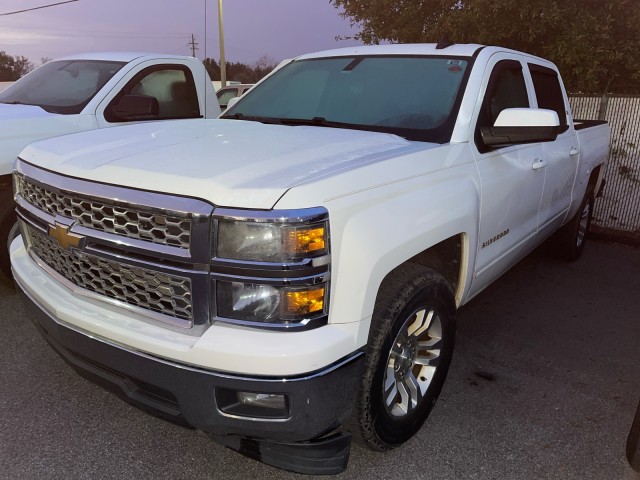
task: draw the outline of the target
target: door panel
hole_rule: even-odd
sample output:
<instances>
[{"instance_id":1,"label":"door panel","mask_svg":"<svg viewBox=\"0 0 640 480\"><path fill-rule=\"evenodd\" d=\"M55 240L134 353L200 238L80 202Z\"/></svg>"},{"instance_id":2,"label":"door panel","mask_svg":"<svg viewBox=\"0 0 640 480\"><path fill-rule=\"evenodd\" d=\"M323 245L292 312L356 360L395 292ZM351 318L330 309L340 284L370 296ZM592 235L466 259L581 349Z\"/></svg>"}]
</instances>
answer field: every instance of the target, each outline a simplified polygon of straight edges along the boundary
<instances>
[{"instance_id":1,"label":"door panel","mask_svg":"<svg viewBox=\"0 0 640 480\"><path fill-rule=\"evenodd\" d=\"M479 242L476 266L478 277L490 271L492 264L502 256L507 255L521 244L533 241L538 225L538 214L545 176L544 169L534 169L533 165L542 158L542 148L538 143L507 148L491 154L482 155L477 161L482 188L482 202L480 214Z\"/></svg>"},{"instance_id":2,"label":"door panel","mask_svg":"<svg viewBox=\"0 0 640 480\"><path fill-rule=\"evenodd\" d=\"M562 223L570 206L573 187L579 159L579 152L572 156L570 152L578 147L576 135L574 130L570 130L559 136L556 141L543 144L543 155L547 162L545 169L545 182L540 209L539 224L542 235L546 236L556 230Z\"/></svg>"},{"instance_id":3,"label":"door panel","mask_svg":"<svg viewBox=\"0 0 640 480\"><path fill-rule=\"evenodd\" d=\"M535 168L544 160L542 146L538 144L517 145L494 149L484 146L478 133L480 127L492 125L499 112L506 108L527 108L532 105L533 95L525 79L523 63L514 60L513 55L497 54L489 61L484 81L484 97L478 111L474 113L475 135L475 152L481 182L482 196L480 211L479 239L473 282L468 297L474 296L504 272L508 267L533 248L538 227L538 217L545 177L544 168Z\"/></svg>"},{"instance_id":4,"label":"door panel","mask_svg":"<svg viewBox=\"0 0 640 480\"><path fill-rule=\"evenodd\" d=\"M571 196L579 159L577 137L574 129L569 127L569 115L566 98L557 72L549 67L529 62L528 68L532 81L538 108L550 109L557 112L560 125L566 128L565 132L561 133L554 142L547 142L542 145L544 158L547 164L545 168L545 183L542 198L538 223L541 237L545 237L557 229L563 221L570 206Z\"/></svg>"}]
</instances>

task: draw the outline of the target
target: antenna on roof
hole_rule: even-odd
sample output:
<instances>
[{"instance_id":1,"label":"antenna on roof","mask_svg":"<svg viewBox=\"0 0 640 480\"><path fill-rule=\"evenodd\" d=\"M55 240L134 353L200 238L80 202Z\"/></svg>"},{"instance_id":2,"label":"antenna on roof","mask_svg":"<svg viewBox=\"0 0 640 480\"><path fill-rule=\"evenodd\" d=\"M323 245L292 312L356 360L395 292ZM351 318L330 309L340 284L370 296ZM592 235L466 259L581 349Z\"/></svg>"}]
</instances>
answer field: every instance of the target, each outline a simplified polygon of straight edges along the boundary
<instances>
[{"instance_id":1,"label":"antenna on roof","mask_svg":"<svg viewBox=\"0 0 640 480\"><path fill-rule=\"evenodd\" d=\"M448 35L445 33L443 33L435 48L438 49L444 49L453 45L455 44L449 40Z\"/></svg>"}]
</instances>

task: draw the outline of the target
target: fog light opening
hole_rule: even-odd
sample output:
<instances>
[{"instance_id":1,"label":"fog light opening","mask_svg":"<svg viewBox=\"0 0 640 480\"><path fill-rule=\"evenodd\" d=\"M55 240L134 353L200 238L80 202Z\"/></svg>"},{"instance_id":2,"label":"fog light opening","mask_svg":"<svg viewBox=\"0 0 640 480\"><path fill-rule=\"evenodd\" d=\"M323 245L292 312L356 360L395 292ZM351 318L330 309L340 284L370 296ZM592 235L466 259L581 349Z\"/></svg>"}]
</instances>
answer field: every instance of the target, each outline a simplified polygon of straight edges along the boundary
<instances>
[{"instance_id":1,"label":"fog light opening","mask_svg":"<svg viewBox=\"0 0 640 480\"><path fill-rule=\"evenodd\" d=\"M256 419L284 419L289 418L289 397L285 394L262 392L251 392L237 391L226 389L216 389L216 400L220 411L225 414Z\"/></svg>"},{"instance_id":2,"label":"fog light opening","mask_svg":"<svg viewBox=\"0 0 640 480\"><path fill-rule=\"evenodd\" d=\"M280 394L254 393L252 392L238 392L237 395L240 404L273 409L278 409L282 411L286 410L286 400L284 395Z\"/></svg>"}]
</instances>

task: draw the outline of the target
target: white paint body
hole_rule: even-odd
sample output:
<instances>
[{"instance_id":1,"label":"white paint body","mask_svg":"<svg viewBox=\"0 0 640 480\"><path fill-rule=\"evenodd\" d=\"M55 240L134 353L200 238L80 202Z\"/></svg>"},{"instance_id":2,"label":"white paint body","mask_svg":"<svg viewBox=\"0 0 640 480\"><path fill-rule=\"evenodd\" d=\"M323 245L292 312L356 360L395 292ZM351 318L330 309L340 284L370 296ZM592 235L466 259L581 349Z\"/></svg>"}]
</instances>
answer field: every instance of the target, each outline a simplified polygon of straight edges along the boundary
<instances>
[{"instance_id":1,"label":"white paint body","mask_svg":"<svg viewBox=\"0 0 640 480\"><path fill-rule=\"evenodd\" d=\"M200 61L192 57L169 55L117 52L119 53L93 53L65 57L59 60L93 60L127 62L96 94L79 114L67 115L49 113L38 107L27 105L14 105L0 104L0 176L11 173L13 163L19 152L31 142L52 137L101 128L124 125L120 123L108 123L104 117L104 109L133 76L149 66L164 64L175 65L185 65L191 70L195 82L201 112L206 112L206 118L216 118L220 112L214 89L203 65ZM14 84L19 85L20 80L5 86L9 88Z\"/></svg>"},{"instance_id":2,"label":"white paint body","mask_svg":"<svg viewBox=\"0 0 640 480\"><path fill-rule=\"evenodd\" d=\"M150 324L132 313L81 299L51 278L30 259L19 237L11 245L14 275L43 308L64 324L128 348L163 358L210 369L243 374L284 376L311 372L339 360L366 344L376 295L384 277L397 266L443 240L461 235L463 252L456 298L460 306L476 295L575 214L587 188L590 172L605 161L608 151L608 127L604 125L576 132L569 112L569 129L549 144L516 145L480 154L473 141L475 123L493 64L503 58L536 63L555 69L551 63L520 53L492 47L480 50L467 83L451 141L443 145L409 141L389 134L308 126L285 126L226 120L167 122L132 126L67 136L33 144L20 153L25 161L69 176L121 186L200 198L218 206L257 209L296 209L322 206L329 211L331 237L331 275L329 325L305 332L283 333L215 323L201 337L194 337ZM431 45L384 45L317 53L318 57L360 54L443 54ZM454 46L448 55L472 55L479 46ZM541 157L548 158L548 168L532 169L532 164ZM481 244L507 229L509 234L483 248ZM534 94L530 91L532 109L537 107ZM580 152L570 156L571 147Z\"/></svg>"}]
</instances>

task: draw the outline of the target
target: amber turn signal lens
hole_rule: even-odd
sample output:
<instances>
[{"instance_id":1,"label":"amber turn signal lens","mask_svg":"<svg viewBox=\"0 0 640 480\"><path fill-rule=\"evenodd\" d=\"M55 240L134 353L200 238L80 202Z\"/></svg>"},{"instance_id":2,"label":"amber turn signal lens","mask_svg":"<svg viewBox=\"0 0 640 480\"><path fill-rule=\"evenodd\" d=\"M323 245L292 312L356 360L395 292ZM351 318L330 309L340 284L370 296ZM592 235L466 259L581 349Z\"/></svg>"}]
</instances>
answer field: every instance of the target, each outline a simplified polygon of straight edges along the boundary
<instances>
[{"instance_id":1,"label":"amber turn signal lens","mask_svg":"<svg viewBox=\"0 0 640 480\"><path fill-rule=\"evenodd\" d=\"M293 228L287 232L285 243L285 251L291 252L297 254L303 254L316 252L324 250L326 245L326 240L325 229L323 226L317 227L297 227Z\"/></svg>"},{"instance_id":2,"label":"amber turn signal lens","mask_svg":"<svg viewBox=\"0 0 640 480\"><path fill-rule=\"evenodd\" d=\"M324 307L324 300L325 288L322 287L311 290L293 291L286 292L284 310L286 314L295 315L304 315L322 311Z\"/></svg>"}]
</instances>

